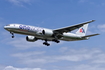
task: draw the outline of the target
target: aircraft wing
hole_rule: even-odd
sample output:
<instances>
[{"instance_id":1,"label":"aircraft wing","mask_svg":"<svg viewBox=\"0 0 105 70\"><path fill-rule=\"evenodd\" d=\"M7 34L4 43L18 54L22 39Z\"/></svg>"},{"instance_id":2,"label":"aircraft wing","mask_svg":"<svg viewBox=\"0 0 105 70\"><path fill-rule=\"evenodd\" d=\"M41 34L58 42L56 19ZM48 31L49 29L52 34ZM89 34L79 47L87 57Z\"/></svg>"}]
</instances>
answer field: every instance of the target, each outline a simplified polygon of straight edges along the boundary
<instances>
[{"instance_id":1,"label":"aircraft wing","mask_svg":"<svg viewBox=\"0 0 105 70\"><path fill-rule=\"evenodd\" d=\"M85 24L87 24L95 21L96 20L93 20L79 24L67 27L57 29L53 30L55 33L61 33L61 34L65 32L70 32L81 27Z\"/></svg>"}]
</instances>

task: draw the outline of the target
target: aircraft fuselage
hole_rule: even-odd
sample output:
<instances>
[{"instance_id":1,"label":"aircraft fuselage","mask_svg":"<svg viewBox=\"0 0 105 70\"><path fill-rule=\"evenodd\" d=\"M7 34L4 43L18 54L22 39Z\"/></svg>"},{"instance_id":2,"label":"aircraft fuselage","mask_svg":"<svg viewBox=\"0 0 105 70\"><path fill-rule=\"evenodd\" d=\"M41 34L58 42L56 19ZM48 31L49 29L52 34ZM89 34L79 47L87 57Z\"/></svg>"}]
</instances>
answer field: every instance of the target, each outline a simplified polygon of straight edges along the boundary
<instances>
[{"instance_id":1,"label":"aircraft fuselage","mask_svg":"<svg viewBox=\"0 0 105 70\"><path fill-rule=\"evenodd\" d=\"M11 32L19 34L28 35L35 36L35 37L43 40L46 39L49 41L53 41L51 40L56 39L51 35L53 34L53 30L45 28L37 27L28 25L18 24L10 24L6 26L3 27L10 32ZM81 36L71 33L63 33L61 38L59 38L59 40L70 41L83 40L87 39L85 38L81 38ZM47 34L44 35L43 32L43 30L47 31Z\"/></svg>"}]
</instances>

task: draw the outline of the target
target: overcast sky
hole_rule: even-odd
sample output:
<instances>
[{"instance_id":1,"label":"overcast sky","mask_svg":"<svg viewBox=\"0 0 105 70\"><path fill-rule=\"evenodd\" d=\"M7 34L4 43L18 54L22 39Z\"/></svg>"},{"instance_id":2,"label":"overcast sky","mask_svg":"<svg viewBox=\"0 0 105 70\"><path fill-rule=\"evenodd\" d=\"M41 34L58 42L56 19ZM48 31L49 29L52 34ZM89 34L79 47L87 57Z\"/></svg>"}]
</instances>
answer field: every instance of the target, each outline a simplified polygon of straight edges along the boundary
<instances>
[{"instance_id":1,"label":"overcast sky","mask_svg":"<svg viewBox=\"0 0 105 70\"><path fill-rule=\"evenodd\" d=\"M105 0L0 0L0 70L105 70ZM11 35L8 31L4 30L4 26L8 24L15 23L30 25L48 28L53 29L55 29L67 26L73 25L84 22L88 21L91 20L97 20L94 22L89 24L89 29L88 27L87 35L89 34L100 33L100 35L93 37L92 37L88 40L79 41L69 42L61 41L59 44L51 42L51 46L48 47L44 45L43 44L44 41L40 41L34 42L31 43L26 41L26 36L24 35L15 34L15 38L13 39L12 40Z\"/></svg>"}]
</instances>

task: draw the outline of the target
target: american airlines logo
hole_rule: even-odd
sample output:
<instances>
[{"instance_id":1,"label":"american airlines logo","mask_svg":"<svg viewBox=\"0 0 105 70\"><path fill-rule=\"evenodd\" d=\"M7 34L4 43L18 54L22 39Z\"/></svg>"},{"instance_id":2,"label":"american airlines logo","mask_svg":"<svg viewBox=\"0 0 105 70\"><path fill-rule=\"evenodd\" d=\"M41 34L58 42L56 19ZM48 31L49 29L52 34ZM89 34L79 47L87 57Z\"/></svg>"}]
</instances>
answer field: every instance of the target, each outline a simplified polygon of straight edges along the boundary
<instances>
[{"instance_id":1,"label":"american airlines logo","mask_svg":"<svg viewBox=\"0 0 105 70\"><path fill-rule=\"evenodd\" d=\"M85 31L82 27L79 32L84 33L85 33Z\"/></svg>"}]
</instances>

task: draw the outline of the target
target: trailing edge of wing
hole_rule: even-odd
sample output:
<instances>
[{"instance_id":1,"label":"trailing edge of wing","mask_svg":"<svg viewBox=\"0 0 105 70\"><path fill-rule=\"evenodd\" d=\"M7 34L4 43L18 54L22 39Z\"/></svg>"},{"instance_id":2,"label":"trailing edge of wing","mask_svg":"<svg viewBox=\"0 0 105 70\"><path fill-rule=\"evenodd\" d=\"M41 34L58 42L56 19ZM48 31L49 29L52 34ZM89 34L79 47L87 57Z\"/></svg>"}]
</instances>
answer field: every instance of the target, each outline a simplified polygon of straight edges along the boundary
<instances>
[{"instance_id":1,"label":"trailing edge of wing","mask_svg":"<svg viewBox=\"0 0 105 70\"><path fill-rule=\"evenodd\" d=\"M99 34L91 34L93 35L88 35L81 37L83 38L90 37L98 35L101 35Z\"/></svg>"},{"instance_id":2,"label":"trailing edge of wing","mask_svg":"<svg viewBox=\"0 0 105 70\"><path fill-rule=\"evenodd\" d=\"M79 28L86 24L90 23L95 21L96 20L93 20L79 24L67 27L56 29L52 31L59 33L69 32Z\"/></svg>"}]
</instances>

